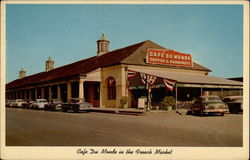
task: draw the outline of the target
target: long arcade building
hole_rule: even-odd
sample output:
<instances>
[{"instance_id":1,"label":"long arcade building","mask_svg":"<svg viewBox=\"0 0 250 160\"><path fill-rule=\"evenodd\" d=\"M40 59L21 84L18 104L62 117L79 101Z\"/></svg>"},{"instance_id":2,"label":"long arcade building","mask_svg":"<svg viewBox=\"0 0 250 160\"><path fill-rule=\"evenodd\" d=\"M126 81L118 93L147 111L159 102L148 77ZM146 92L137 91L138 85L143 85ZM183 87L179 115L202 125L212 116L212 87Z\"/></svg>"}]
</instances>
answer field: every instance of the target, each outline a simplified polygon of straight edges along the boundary
<instances>
[{"instance_id":1,"label":"long arcade building","mask_svg":"<svg viewBox=\"0 0 250 160\"><path fill-rule=\"evenodd\" d=\"M109 46L110 42L103 33L101 37L97 42L97 55L93 57L60 67L54 69L54 61L49 57L45 64L45 71L32 75L26 76L26 70L20 70L18 79L6 84L6 99L17 99L21 98L27 100L40 98L51 99L60 99L64 102L71 98L83 98L88 102L92 103L94 107L119 107L120 103L120 99L124 96L128 97L129 107L137 108L138 104L138 98L150 95L152 101L152 105L159 105L165 96L174 96L179 101L189 101L201 95L238 95L242 94L243 84L239 82L216 77L207 76L212 71L192 61L192 55L179 52L167 49L149 40L145 41L119 49L113 51L109 51Z\"/></svg>"}]
</instances>

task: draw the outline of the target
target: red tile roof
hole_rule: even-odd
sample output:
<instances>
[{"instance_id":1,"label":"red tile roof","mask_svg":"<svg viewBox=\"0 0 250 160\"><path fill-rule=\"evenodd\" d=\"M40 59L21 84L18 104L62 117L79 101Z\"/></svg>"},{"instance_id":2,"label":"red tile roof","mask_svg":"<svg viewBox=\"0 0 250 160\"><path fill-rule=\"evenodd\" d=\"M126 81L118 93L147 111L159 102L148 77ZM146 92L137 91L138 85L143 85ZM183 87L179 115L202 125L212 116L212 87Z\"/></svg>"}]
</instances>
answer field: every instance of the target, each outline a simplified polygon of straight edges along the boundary
<instances>
[{"instance_id":1,"label":"red tile roof","mask_svg":"<svg viewBox=\"0 0 250 160\"><path fill-rule=\"evenodd\" d=\"M210 72L210 70L198 64L194 63L193 68L177 67L158 65L149 64L145 63L145 59L148 48L165 49L164 48L156 44L151 41L147 40L133 45L112 51L107 53L100 56L96 56L59 67L46 72L41 72L33 75L27 76L21 79L14 80L6 85L6 89L11 89L20 87L40 84L54 80L62 79L62 78L74 76L87 73L99 68L120 64L133 64L138 65L153 66L171 68L179 68L193 70L202 70Z\"/></svg>"}]
</instances>

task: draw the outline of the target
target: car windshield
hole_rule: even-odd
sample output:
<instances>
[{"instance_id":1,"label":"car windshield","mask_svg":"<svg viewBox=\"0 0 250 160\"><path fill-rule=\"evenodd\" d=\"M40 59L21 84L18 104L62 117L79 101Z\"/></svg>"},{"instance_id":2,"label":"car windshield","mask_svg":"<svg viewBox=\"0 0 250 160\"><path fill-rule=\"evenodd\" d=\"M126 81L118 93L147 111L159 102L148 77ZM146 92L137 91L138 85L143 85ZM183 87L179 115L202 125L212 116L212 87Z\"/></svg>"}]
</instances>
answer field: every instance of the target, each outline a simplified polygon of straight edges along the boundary
<instances>
[{"instance_id":1,"label":"car windshield","mask_svg":"<svg viewBox=\"0 0 250 160\"><path fill-rule=\"evenodd\" d=\"M240 97L232 99L233 102L238 101L243 101L243 97Z\"/></svg>"},{"instance_id":2,"label":"car windshield","mask_svg":"<svg viewBox=\"0 0 250 160\"><path fill-rule=\"evenodd\" d=\"M222 100L218 97L206 97L201 100L204 102L221 102Z\"/></svg>"},{"instance_id":3,"label":"car windshield","mask_svg":"<svg viewBox=\"0 0 250 160\"><path fill-rule=\"evenodd\" d=\"M51 102L55 103L59 103L61 101L57 100L54 100Z\"/></svg>"}]
</instances>

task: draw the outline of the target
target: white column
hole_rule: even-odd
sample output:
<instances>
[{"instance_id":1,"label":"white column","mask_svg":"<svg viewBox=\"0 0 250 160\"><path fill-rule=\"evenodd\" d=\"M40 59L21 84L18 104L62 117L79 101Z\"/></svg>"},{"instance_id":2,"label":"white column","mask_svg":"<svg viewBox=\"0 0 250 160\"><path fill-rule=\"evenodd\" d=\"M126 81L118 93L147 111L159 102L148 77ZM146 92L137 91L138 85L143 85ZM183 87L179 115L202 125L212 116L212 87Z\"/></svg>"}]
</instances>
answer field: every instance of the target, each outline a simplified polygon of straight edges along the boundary
<instances>
[{"instance_id":1,"label":"white column","mask_svg":"<svg viewBox=\"0 0 250 160\"><path fill-rule=\"evenodd\" d=\"M79 98L84 100L84 80L80 79L79 82Z\"/></svg>"},{"instance_id":2,"label":"white column","mask_svg":"<svg viewBox=\"0 0 250 160\"><path fill-rule=\"evenodd\" d=\"M71 93L72 95L71 90L71 82L69 80L67 83L67 99L68 101L71 97Z\"/></svg>"},{"instance_id":3,"label":"white column","mask_svg":"<svg viewBox=\"0 0 250 160\"><path fill-rule=\"evenodd\" d=\"M57 86L57 99L61 100L61 89L59 83Z\"/></svg>"}]
</instances>

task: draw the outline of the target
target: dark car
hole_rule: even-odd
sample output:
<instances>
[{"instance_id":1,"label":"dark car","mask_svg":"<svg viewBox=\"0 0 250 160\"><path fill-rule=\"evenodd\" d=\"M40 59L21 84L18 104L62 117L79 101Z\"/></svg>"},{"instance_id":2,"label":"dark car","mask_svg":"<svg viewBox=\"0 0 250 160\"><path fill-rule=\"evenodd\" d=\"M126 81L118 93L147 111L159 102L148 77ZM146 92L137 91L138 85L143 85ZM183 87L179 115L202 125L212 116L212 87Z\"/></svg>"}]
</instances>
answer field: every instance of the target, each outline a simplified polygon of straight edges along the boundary
<instances>
[{"instance_id":1,"label":"dark car","mask_svg":"<svg viewBox=\"0 0 250 160\"><path fill-rule=\"evenodd\" d=\"M243 96L226 96L228 97L224 97L223 101L226 103L229 109L229 112L235 114L240 113L238 112L243 112Z\"/></svg>"},{"instance_id":2,"label":"dark car","mask_svg":"<svg viewBox=\"0 0 250 160\"><path fill-rule=\"evenodd\" d=\"M49 101L49 103L44 106L44 110L47 111L56 111L61 110L61 100L55 99L53 99Z\"/></svg>"},{"instance_id":3,"label":"dark car","mask_svg":"<svg viewBox=\"0 0 250 160\"><path fill-rule=\"evenodd\" d=\"M23 102L21 108L26 109L28 109L30 105L29 101L25 101L24 104Z\"/></svg>"},{"instance_id":4,"label":"dark car","mask_svg":"<svg viewBox=\"0 0 250 160\"><path fill-rule=\"evenodd\" d=\"M63 103L62 106L62 111L64 112L68 112L66 111L71 110L75 112L84 111L89 111L93 109L93 105L87 102L86 103L83 99L75 98L71 98L73 99L69 99L67 103Z\"/></svg>"},{"instance_id":5,"label":"dark car","mask_svg":"<svg viewBox=\"0 0 250 160\"><path fill-rule=\"evenodd\" d=\"M223 116L225 112L228 112L228 109L226 104L221 100L219 96L200 96L196 102L191 106L191 111L193 114L204 115L208 114L212 114L216 113L217 114L221 114Z\"/></svg>"}]
</instances>

